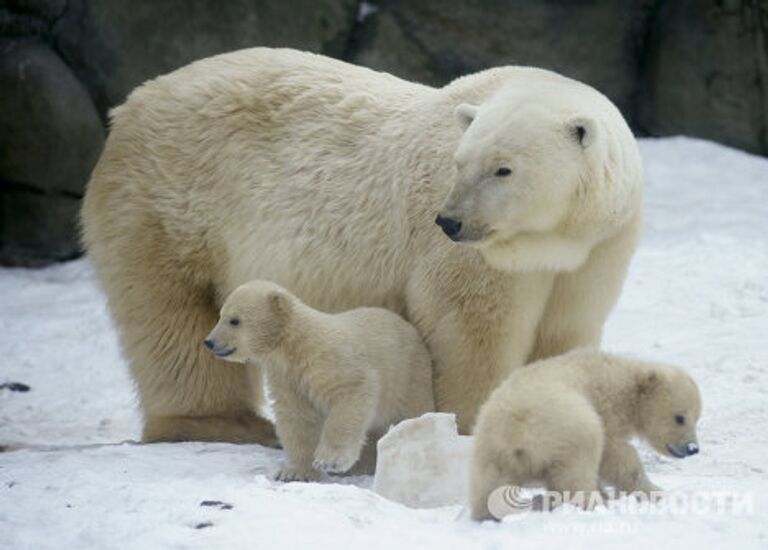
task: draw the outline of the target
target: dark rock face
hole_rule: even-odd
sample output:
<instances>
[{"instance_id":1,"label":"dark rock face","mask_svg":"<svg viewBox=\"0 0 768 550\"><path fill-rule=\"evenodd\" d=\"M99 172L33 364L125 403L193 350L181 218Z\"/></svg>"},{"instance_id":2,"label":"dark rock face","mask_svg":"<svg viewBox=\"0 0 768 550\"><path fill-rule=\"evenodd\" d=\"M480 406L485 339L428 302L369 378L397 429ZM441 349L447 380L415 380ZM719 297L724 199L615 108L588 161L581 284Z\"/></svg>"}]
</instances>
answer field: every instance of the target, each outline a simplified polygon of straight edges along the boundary
<instances>
[{"instance_id":1,"label":"dark rock face","mask_svg":"<svg viewBox=\"0 0 768 550\"><path fill-rule=\"evenodd\" d=\"M0 37L5 38L31 36L47 36L50 25L64 12L66 0L3 0L0 4Z\"/></svg>"},{"instance_id":2,"label":"dark rock face","mask_svg":"<svg viewBox=\"0 0 768 550\"><path fill-rule=\"evenodd\" d=\"M686 134L714 140L757 153L768 154L766 131L768 100L768 2L731 0L676 0L663 3L655 16L646 53L645 66L640 83L637 118L638 127L653 135Z\"/></svg>"},{"instance_id":3,"label":"dark rock face","mask_svg":"<svg viewBox=\"0 0 768 550\"><path fill-rule=\"evenodd\" d=\"M69 0L69 7L52 30L57 46L81 79L88 84L100 113L123 102L130 91L147 80L171 71L198 59L224 52L256 46L291 47L339 57L342 52L349 32L354 23L357 7L355 0L305 0L285 1L263 0L164 0L160 2L153 0Z\"/></svg>"},{"instance_id":4,"label":"dark rock face","mask_svg":"<svg viewBox=\"0 0 768 550\"><path fill-rule=\"evenodd\" d=\"M645 26L655 0L577 0L569 2L554 0L445 0L438 2L427 0L388 0L376 3L379 10L368 18L372 39L363 43L355 59L381 69L435 83L443 83L459 76L491 67L511 64L530 65L547 68L589 83L604 92L625 112L631 108L639 70L640 51ZM408 66L420 57L424 59L416 67Z\"/></svg>"},{"instance_id":5,"label":"dark rock face","mask_svg":"<svg viewBox=\"0 0 768 550\"><path fill-rule=\"evenodd\" d=\"M72 257L78 250L74 216L87 179L103 145L104 131L88 92L51 48L44 43L29 39L0 41L0 212L0 263L15 265L38 265L46 260Z\"/></svg>"},{"instance_id":6,"label":"dark rock face","mask_svg":"<svg viewBox=\"0 0 768 550\"><path fill-rule=\"evenodd\" d=\"M348 61L392 74L404 79L436 86L440 86L450 80L441 70L426 48L408 33L401 23L396 13L390 8L367 8L375 11L361 13L362 19L356 32L353 36L353 43L347 52Z\"/></svg>"},{"instance_id":7,"label":"dark rock face","mask_svg":"<svg viewBox=\"0 0 768 550\"><path fill-rule=\"evenodd\" d=\"M0 265L35 267L43 266L51 262L71 259L79 255L80 250L77 238L77 217L80 206L80 200L71 196L39 193L21 187L16 188L4 188L0 194Z\"/></svg>"},{"instance_id":8,"label":"dark rock face","mask_svg":"<svg viewBox=\"0 0 768 550\"><path fill-rule=\"evenodd\" d=\"M48 22L52 22L62 14L67 4L67 0L5 0L8 7L11 12L22 15L30 15L41 19Z\"/></svg>"}]
</instances>

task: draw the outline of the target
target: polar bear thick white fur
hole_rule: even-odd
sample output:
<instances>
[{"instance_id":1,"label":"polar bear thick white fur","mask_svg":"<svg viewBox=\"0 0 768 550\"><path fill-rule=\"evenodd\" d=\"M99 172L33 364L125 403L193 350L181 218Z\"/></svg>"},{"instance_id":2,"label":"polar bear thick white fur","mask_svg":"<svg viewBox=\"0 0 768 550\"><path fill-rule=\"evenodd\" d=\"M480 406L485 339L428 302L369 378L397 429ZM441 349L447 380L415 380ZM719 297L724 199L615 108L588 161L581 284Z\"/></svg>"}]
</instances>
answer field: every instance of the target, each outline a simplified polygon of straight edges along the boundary
<instances>
[{"instance_id":1,"label":"polar bear thick white fur","mask_svg":"<svg viewBox=\"0 0 768 550\"><path fill-rule=\"evenodd\" d=\"M395 313L381 308L359 308L336 314L327 314L309 307L280 286L267 281L255 280L238 287L225 301L217 324L204 343L218 358L241 363L255 362L266 370L269 392L273 396L276 430L289 462L277 474L278 479L286 481L320 479L322 472L344 473L357 463L369 435L371 448L390 426L434 410L431 358L416 329Z\"/></svg>"},{"instance_id":2,"label":"polar bear thick white fur","mask_svg":"<svg viewBox=\"0 0 768 550\"><path fill-rule=\"evenodd\" d=\"M507 486L520 487L543 481L548 490L560 493L579 505L587 507L595 502L590 495L598 495L604 483L622 492L645 494L660 490L648 478L636 451L629 441L634 436L644 439L659 453L681 459L699 452L696 428L701 412L701 400L698 386L688 374L678 367L614 356L591 350L577 350L570 353L538 362L518 370L496 389L481 409L476 426L470 485L471 514L474 519L490 519L488 498L498 487Z\"/></svg>"},{"instance_id":3,"label":"polar bear thick white fur","mask_svg":"<svg viewBox=\"0 0 768 550\"><path fill-rule=\"evenodd\" d=\"M223 369L199 344L216 321L219 308L230 291L252 278L275 281L318 310L336 312L363 306L385 307L402 315L418 329L433 356L437 409L456 413L461 433L469 433L480 405L510 371L532 361L600 342L603 323L618 297L640 229L642 165L633 135L618 110L603 95L586 85L545 70L512 66L481 71L436 89L313 54L284 49L255 48L205 59L144 84L113 112L110 136L88 186L82 213L84 240L106 295L140 394L145 419L143 441L184 439L275 442L271 424L258 414L263 392L246 383L246 368Z\"/></svg>"}]
</instances>

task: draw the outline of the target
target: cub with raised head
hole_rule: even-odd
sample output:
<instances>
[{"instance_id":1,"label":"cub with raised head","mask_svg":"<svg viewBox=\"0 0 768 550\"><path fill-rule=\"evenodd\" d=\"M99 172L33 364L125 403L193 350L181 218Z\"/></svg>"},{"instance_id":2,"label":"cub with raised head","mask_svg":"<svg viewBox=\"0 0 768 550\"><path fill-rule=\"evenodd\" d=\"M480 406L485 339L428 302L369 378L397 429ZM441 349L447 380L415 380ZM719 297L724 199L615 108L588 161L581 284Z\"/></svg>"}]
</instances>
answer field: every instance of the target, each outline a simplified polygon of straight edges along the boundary
<instances>
[{"instance_id":1,"label":"cub with raised head","mask_svg":"<svg viewBox=\"0 0 768 550\"><path fill-rule=\"evenodd\" d=\"M431 358L415 328L396 314L380 308L360 308L336 314L328 314L309 307L285 289L269 281L255 280L238 287L227 299L222 307L219 321L204 343L217 357L234 362L255 362L266 371L269 389L273 398L277 434L288 456L288 464L276 475L279 480L314 480L322 477L322 472L339 473L348 471L359 459L369 433L373 443L391 424L434 410Z\"/></svg>"}]
</instances>

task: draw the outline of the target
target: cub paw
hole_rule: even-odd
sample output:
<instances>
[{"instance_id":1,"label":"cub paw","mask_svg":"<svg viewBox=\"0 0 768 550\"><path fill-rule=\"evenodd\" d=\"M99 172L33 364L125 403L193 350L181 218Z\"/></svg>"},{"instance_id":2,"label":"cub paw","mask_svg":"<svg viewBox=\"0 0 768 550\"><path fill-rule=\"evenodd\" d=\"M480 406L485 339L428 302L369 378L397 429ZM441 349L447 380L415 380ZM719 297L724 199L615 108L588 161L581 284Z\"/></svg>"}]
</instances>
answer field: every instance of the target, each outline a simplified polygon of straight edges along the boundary
<instances>
[{"instance_id":1,"label":"cub paw","mask_svg":"<svg viewBox=\"0 0 768 550\"><path fill-rule=\"evenodd\" d=\"M288 482L309 482L322 480L324 476L323 476L322 472L315 469L303 468L299 468L292 466L284 466L274 474L273 478L275 481Z\"/></svg>"},{"instance_id":2,"label":"cub paw","mask_svg":"<svg viewBox=\"0 0 768 550\"><path fill-rule=\"evenodd\" d=\"M329 450L318 448L315 454L315 458L313 462L313 467L318 470L329 473L342 473L346 472L357 462L360 453L359 449L343 449Z\"/></svg>"},{"instance_id":3,"label":"cub paw","mask_svg":"<svg viewBox=\"0 0 768 550\"><path fill-rule=\"evenodd\" d=\"M659 502L664 496L664 490L660 487L652 483L648 482L636 488L633 492L636 498L639 500L647 499L651 502Z\"/></svg>"}]
</instances>

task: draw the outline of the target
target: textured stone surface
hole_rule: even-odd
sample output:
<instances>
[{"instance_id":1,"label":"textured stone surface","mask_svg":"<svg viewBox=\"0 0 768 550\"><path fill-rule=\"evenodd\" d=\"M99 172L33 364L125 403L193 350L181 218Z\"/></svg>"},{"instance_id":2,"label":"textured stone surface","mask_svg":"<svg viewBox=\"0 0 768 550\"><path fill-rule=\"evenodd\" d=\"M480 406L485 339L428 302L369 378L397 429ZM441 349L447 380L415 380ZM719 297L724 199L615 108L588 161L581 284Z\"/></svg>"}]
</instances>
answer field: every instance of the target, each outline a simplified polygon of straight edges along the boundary
<instances>
[{"instance_id":1,"label":"textured stone surface","mask_svg":"<svg viewBox=\"0 0 768 550\"><path fill-rule=\"evenodd\" d=\"M0 198L3 202L3 214L0 223L0 257L4 263L13 263L14 255L18 255L18 264L28 263L24 258L36 258L35 262L49 254L52 259L71 255L77 249L73 218L78 200L103 145L104 131L88 93L63 62L46 44L32 40L0 40ZM32 230L37 224L40 230Z\"/></svg>"},{"instance_id":2,"label":"textured stone surface","mask_svg":"<svg viewBox=\"0 0 768 550\"><path fill-rule=\"evenodd\" d=\"M49 33L51 26L57 18L61 16L67 4L67 0L0 0L0 37L8 38L15 37L46 37Z\"/></svg>"},{"instance_id":3,"label":"textured stone surface","mask_svg":"<svg viewBox=\"0 0 768 550\"><path fill-rule=\"evenodd\" d=\"M33 41L0 41L0 176L3 180L21 183L46 191L62 191L81 195L86 181L99 155L103 141L104 131L87 91L61 60L47 45Z\"/></svg>"},{"instance_id":4,"label":"textured stone surface","mask_svg":"<svg viewBox=\"0 0 768 550\"><path fill-rule=\"evenodd\" d=\"M348 60L354 63L396 75L407 80L438 86L444 84L449 78L438 69L426 49L407 34L391 10L371 12L362 22L354 39L355 43Z\"/></svg>"},{"instance_id":5,"label":"textured stone surface","mask_svg":"<svg viewBox=\"0 0 768 550\"><path fill-rule=\"evenodd\" d=\"M552 0L443 0L439 2L428 0L387 0L376 3L378 10L365 23L378 28L378 39L362 44L357 59L405 76L425 74L429 80L447 81L456 77L490 67L511 64L533 65L551 69L591 84L605 93L625 111L631 110L639 69L640 49L644 31L654 0L576 0L568 2ZM418 65L417 70L405 64L399 69L399 58Z\"/></svg>"},{"instance_id":6,"label":"textured stone surface","mask_svg":"<svg viewBox=\"0 0 768 550\"><path fill-rule=\"evenodd\" d=\"M54 27L54 35L58 48L84 82L88 84L100 113L122 102L133 88L145 81L180 67L194 60L227 51L256 46L286 46L337 56L341 55L356 17L357 5L356 0L297 0L293 1L255 0L162 0L101 0L97 1L69 0L68 8Z\"/></svg>"},{"instance_id":7,"label":"textured stone surface","mask_svg":"<svg viewBox=\"0 0 768 550\"><path fill-rule=\"evenodd\" d=\"M0 265L37 267L56 261L70 259L80 254L77 237L77 217L80 206L80 200L70 196L44 194L27 189L6 187L0 194Z\"/></svg>"},{"instance_id":8,"label":"textured stone surface","mask_svg":"<svg viewBox=\"0 0 768 550\"><path fill-rule=\"evenodd\" d=\"M685 134L715 140L750 151L764 154L768 153L766 138L766 109L768 105L768 66L765 59L768 54L768 2L751 0L677 0L663 3L654 19L646 54L646 62L640 85L638 120L639 127L653 135Z\"/></svg>"},{"instance_id":9,"label":"textured stone surface","mask_svg":"<svg viewBox=\"0 0 768 550\"><path fill-rule=\"evenodd\" d=\"M67 4L67 0L4 0L0 5L5 4L8 10L15 13L31 15L42 19L49 22L53 21L62 14Z\"/></svg>"}]
</instances>

